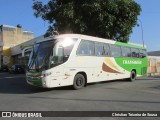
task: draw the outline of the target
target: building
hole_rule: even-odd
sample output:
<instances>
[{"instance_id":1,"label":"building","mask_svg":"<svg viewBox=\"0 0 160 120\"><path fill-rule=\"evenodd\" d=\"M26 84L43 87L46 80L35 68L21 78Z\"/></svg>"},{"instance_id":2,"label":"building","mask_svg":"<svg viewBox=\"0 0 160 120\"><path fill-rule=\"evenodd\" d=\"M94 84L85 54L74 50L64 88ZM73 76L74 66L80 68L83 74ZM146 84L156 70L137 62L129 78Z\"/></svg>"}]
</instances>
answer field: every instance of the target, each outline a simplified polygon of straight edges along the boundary
<instances>
[{"instance_id":1,"label":"building","mask_svg":"<svg viewBox=\"0 0 160 120\"><path fill-rule=\"evenodd\" d=\"M0 68L2 64L7 65L9 68L14 62L13 56L12 58L11 55L11 48L17 45L25 42L31 39L33 39L34 35L34 33L30 31L24 31L20 25L14 26L5 25L1 25L0 28Z\"/></svg>"},{"instance_id":2,"label":"building","mask_svg":"<svg viewBox=\"0 0 160 120\"><path fill-rule=\"evenodd\" d=\"M160 56L148 56L148 74L151 75L156 75L160 76Z\"/></svg>"},{"instance_id":3,"label":"building","mask_svg":"<svg viewBox=\"0 0 160 120\"><path fill-rule=\"evenodd\" d=\"M25 54L25 62L22 56L22 52L25 48L30 47L32 47L36 42L44 39L44 38L43 34L42 36L37 37L22 43L15 46L11 47L11 57L13 58L14 64L26 64L24 62L28 63L29 55L31 51L31 48L30 50L25 52Z\"/></svg>"},{"instance_id":4,"label":"building","mask_svg":"<svg viewBox=\"0 0 160 120\"><path fill-rule=\"evenodd\" d=\"M148 74L152 76L158 75L159 77L160 75L160 51L152 51L148 52Z\"/></svg>"},{"instance_id":5,"label":"building","mask_svg":"<svg viewBox=\"0 0 160 120\"><path fill-rule=\"evenodd\" d=\"M148 52L148 56L160 56L160 51L150 51L152 52Z\"/></svg>"}]
</instances>

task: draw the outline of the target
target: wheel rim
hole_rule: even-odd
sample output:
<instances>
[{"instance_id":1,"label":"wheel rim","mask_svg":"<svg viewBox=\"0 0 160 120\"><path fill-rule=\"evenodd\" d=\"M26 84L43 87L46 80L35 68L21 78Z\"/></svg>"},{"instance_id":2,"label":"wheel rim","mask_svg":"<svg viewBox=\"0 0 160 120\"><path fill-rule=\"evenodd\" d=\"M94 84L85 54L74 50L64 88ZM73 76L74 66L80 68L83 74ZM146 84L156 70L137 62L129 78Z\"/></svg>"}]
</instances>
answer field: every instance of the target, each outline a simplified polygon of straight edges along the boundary
<instances>
[{"instance_id":1,"label":"wheel rim","mask_svg":"<svg viewBox=\"0 0 160 120\"><path fill-rule=\"evenodd\" d=\"M83 79L81 78L77 78L76 83L77 86L82 86L83 84Z\"/></svg>"},{"instance_id":2,"label":"wheel rim","mask_svg":"<svg viewBox=\"0 0 160 120\"><path fill-rule=\"evenodd\" d=\"M135 79L135 75L136 74L132 73L131 78L134 79Z\"/></svg>"}]
</instances>

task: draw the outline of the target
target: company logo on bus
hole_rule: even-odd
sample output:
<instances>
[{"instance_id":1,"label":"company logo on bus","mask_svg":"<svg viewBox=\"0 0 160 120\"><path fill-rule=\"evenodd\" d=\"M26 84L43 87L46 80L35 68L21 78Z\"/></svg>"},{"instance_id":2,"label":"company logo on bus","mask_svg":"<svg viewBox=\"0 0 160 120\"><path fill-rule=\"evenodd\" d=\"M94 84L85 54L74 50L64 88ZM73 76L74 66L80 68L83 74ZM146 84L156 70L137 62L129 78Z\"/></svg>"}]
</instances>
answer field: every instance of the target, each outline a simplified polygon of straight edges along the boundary
<instances>
[{"instance_id":1,"label":"company logo on bus","mask_svg":"<svg viewBox=\"0 0 160 120\"><path fill-rule=\"evenodd\" d=\"M128 60L123 60L123 64L142 64L142 61L138 61Z\"/></svg>"}]
</instances>

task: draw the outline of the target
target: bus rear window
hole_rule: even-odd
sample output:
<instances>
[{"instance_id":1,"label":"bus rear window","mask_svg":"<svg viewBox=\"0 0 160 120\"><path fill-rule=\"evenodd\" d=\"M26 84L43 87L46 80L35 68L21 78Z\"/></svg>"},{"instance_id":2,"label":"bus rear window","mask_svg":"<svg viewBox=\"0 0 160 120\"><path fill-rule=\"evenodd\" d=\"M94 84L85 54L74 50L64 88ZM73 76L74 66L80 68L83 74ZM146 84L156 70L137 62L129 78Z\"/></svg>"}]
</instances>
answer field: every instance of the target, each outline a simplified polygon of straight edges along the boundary
<instances>
[{"instance_id":1,"label":"bus rear window","mask_svg":"<svg viewBox=\"0 0 160 120\"><path fill-rule=\"evenodd\" d=\"M146 50L145 49L141 49L140 52L140 58L143 58L147 56Z\"/></svg>"}]
</instances>

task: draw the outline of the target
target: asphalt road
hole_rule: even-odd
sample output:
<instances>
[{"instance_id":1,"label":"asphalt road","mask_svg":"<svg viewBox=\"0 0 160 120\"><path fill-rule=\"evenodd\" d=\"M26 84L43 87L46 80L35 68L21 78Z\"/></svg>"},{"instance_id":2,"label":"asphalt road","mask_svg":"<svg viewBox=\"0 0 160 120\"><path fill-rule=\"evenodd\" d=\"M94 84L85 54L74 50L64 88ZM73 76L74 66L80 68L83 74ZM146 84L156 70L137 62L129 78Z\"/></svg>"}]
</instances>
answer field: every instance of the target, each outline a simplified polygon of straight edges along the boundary
<instances>
[{"instance_id":1,"label":"asphalt road","mask_svg":"<svg viewBox=\"0 0 160 120\"><path fill-rule=\"evenodd\" d=\"M72 90L71 87L65 87L49 89L44 89L31 86L26 83L24 74L16 74L0 73L0 111L160 111L160 77L148 77L140 78L133 82L129 82L124 80L114 81L99 83L90 84L86 87L82 89L78 90ZM115 119L118 120L131 119L138 120L138 118L114 118L107 118L113 120ZM85 119L91 119L95 120L100 119L107 119L103 118L97 117L99 118L82 118ZM148 119L160 119L158 118L145 118ZM65 118L71 120L76 118ZM60 117L56 119L61 119Z\"/></svg>"}]
</instances>

